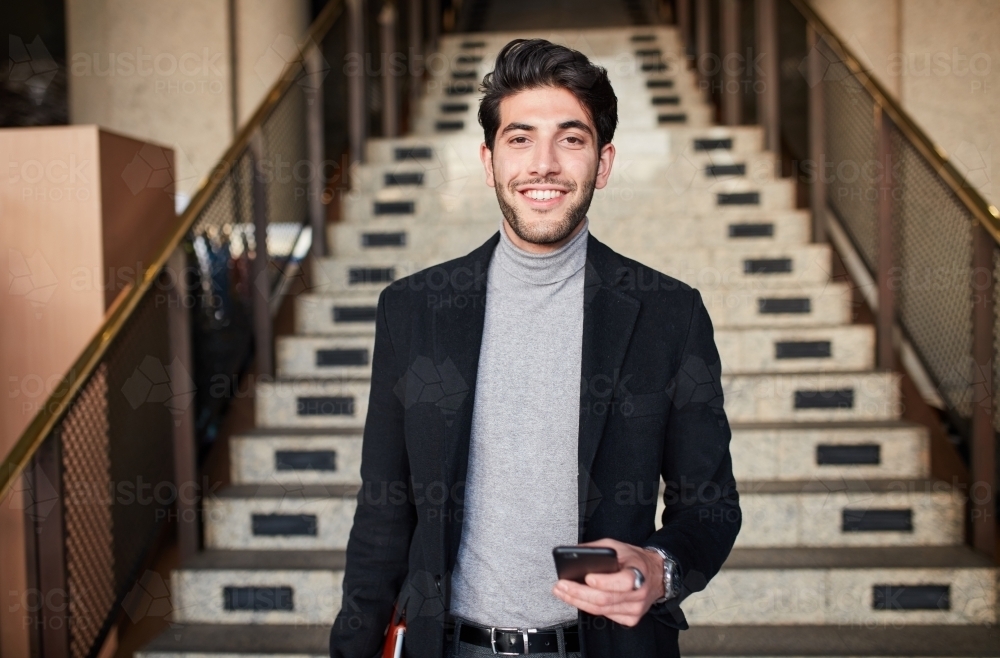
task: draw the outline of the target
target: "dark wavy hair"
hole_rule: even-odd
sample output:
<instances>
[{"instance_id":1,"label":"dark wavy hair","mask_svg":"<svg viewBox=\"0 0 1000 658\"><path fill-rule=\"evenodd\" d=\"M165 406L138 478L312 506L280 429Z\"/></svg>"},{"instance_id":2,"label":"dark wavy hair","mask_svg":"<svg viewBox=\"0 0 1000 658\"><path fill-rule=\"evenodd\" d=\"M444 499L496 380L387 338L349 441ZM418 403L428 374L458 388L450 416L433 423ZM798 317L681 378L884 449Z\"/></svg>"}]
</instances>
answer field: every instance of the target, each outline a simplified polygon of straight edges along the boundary
<instances>
[{"instance_id":1,"label":"dark wavy hair","mask_svg":"<svg viewBox=\"0 0 1000 658\"><path fill-rule=\"evenodd\" d=\"M581 52L541 39L515 39L505 45L496 58L494 69L484 77L480 90L484 95L480 104L478 118L483 128L486 145L492 152L500 122L500 103L504 98L528 89L548 86L564 88L571 92L587 110L597 132L598 151L611 142L618 122L617 99L604 68L594 64Z\"/></svg>"}]
</instances>

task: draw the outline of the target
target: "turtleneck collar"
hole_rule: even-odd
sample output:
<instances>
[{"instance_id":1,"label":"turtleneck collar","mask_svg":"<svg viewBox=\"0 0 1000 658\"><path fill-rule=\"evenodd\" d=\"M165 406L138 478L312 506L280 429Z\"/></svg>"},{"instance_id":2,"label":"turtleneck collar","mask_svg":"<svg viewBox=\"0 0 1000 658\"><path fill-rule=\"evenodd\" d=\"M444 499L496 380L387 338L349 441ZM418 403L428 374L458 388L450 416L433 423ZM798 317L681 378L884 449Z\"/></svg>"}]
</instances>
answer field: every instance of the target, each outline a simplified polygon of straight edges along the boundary
<instances>
[{"instance_id":1,"label":"turtleneck collar","mask_svg":"<svg viewBox=\"0 0 1000 658\"><path fill-rule=\"evenodd\" d=\"M507 234L501 218L500 239L493 256L509 275L523 282L535 285L546 285L560 282L570 277L582 269L586 264L587 239L589 232L589 220L586 216L583 220L583 227L566 243L554 251L542 254L538 254L526 251L515 245Z\"/></svg>"}]
</instances>

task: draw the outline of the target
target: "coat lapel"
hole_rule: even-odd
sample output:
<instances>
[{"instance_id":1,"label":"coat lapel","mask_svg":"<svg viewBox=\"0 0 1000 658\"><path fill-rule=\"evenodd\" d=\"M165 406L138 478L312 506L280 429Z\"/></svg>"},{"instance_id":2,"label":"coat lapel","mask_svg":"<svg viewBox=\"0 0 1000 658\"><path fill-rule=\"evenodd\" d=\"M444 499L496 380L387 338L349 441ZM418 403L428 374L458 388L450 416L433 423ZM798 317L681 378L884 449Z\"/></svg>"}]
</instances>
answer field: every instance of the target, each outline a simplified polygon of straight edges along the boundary
<instances>
[{"instance_id":1,"label":"coat lapel","mask_svg":"<svg viewBox=\"0 0 1000 658\"><path fill-rule=\"evenodd\" d=\"M618 281L624 272L617 254L593 237L589 235L585 284L582 357L581 370L581 397L578 456L579 541L583 541L587 522L602 497L591 477L592 465L602 436L608 415L615 413L618 402L615 395L620 377L620 370L633 331L640 306L640 301L617 290Z\"/></svg>"},{"instance_id":2,"label":"coat lapel","mask_svg":"<svg viewBox=\"0 0 1000 658\"><path fill-rule=\"evenodd\" d=\"M432 327L434 358L436 364L450 364L448 368L468 392L451 417L446 417L441 476L449 491L454 491L457 483L464 483L466 479L479 359L485 320L487 275L489 263L499 239L499 231L484 244L466 256L454 270L448 285L436 296L437 302L433 309ZM457 555L461 530L461 521L464 516L464 491L459 496L447 496L446 524L442 524L444 545L449 547L448 565L454 565Z\"/></svg>"}]
</instances>

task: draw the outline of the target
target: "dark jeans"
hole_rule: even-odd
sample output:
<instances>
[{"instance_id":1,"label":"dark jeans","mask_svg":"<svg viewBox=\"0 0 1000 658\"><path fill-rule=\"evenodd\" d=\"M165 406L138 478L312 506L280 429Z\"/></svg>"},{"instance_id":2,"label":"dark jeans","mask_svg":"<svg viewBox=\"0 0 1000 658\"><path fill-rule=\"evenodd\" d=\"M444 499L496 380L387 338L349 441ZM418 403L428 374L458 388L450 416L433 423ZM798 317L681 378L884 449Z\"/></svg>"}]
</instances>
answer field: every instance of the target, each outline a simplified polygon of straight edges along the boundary
<instances>
[{"instance_id":1,"label":"dark jeans","mask_svg":"<svg viewBox=\"0 0 1000 658\"><path fill-rule=\"evenodd\" d=\"M460 641L459 633L462 622L461 618L455 618L454 640L449 643L446 654L447 658L464 658L494 656L492 648L479 646ZM562 627L554 627L559 636L559 652L534 653L529 655L539 655L563 658L583 658L580 652L567 653L564 649L564 642L562 638ZM538 630L550 630L547 626Z\"/></svg>"}]
</instances>

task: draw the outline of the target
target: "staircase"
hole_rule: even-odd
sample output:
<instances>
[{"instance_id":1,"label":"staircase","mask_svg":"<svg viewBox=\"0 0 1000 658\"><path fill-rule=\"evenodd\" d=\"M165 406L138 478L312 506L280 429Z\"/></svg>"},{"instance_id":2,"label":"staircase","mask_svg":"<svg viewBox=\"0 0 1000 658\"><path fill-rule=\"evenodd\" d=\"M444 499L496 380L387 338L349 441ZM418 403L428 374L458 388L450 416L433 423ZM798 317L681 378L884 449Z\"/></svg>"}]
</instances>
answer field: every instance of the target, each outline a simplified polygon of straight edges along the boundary
<instances>
[{"instance_id":1,"label":"staircase","mask_svg":"<svg viewBox=\"0 0 1000 658\"><path fill-rule=\"evenodd\" d=\"M729 561L704 592L691 596L683 606L693 629L681 635L683 654L710 656L945 656L1000 655L996 568L964 546L964 498L945 483L930 480L928 435L925 428L902 421L898 376L874 369L874 328L851 323L851 289L831 280L830 246L809 243L810 216L794 208L793 182L774 177L775 154L763 152L760 128L715 128L691 73L676 65L681 47L672 28L622 28L538 35L574 47L608 68L619 102L618 153L609 187L596 193L589 214L591 231L613 249L700 288L713 320L724 369L726 408L733 430L732 453L744 514L743 528ZM343 209L344 221L330 226L331 256L314 264L315 289L296 298L296 333L277 342L277 380L256 385L256 430L231 442L232 485L205 503L205 551L171 575L171 628L136 655L149 658L231 655L326 656L328 630L341 604L343 555L354 513L378 291L394 279L468 252L496 232L501 215L478 161L477 84L502 46L517 33L446 36L441 45L454 69L430 81L410 137L371 140Z\"/></svg>"}]
</instances>

